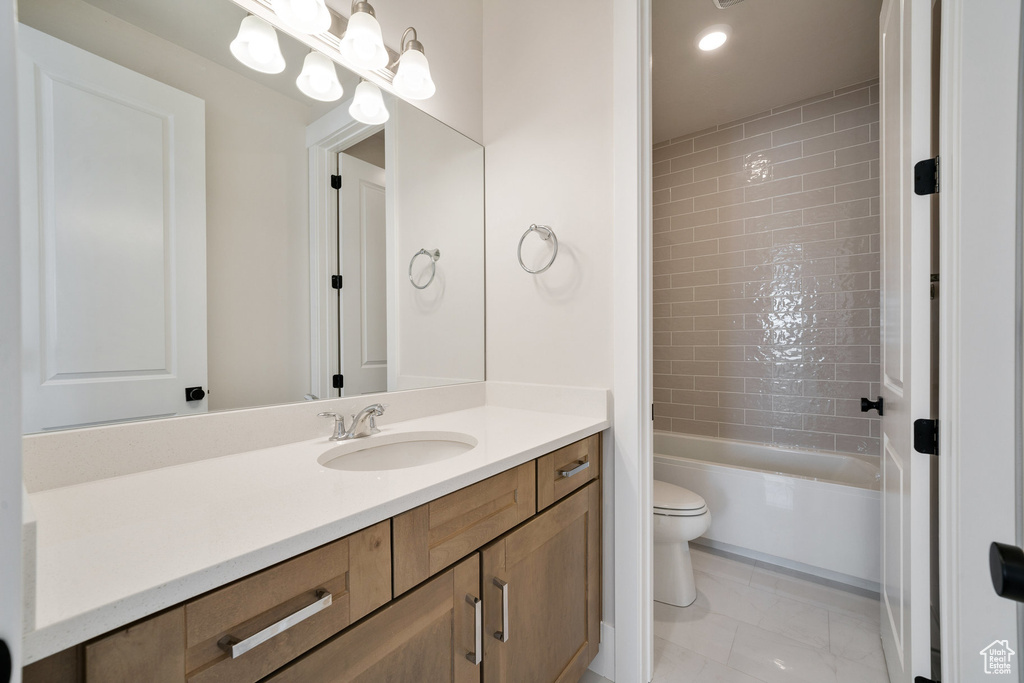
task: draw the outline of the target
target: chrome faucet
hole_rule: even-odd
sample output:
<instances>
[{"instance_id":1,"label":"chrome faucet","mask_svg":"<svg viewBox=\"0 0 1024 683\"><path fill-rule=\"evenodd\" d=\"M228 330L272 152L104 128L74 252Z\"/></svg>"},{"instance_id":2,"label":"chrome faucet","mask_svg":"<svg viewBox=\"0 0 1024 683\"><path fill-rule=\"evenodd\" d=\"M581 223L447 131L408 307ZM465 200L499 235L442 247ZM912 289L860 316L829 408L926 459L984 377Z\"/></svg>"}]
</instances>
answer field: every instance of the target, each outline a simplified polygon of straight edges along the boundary
<instances>
[{"instance_id":1,"label":"chrome faucet","mask_svg":"<svg viewBox=\"0 0 1024 683\"><path fill-rule=\"evenodd\" d=\"M366 437L381 431L376 427L375 418L383 415L387 406L378 403L367 406L357 414L352 416L350 427L346 430L344 417L338 413L330 412L322 412L317 415L321 417L335 418L335 428L334 433L329 440L334 441L340 441Z\"/></svg>"},{"instance_id":2,"label":"chrome faucet","mask_svg":"<svg viewBox=\"0 0 1024 683\"><path fill-rule=\"evenodd\" d=\"M368 406L352 417L352 421L348 430L345 434L343 438L348 439L360 438L379 433L380 430L376 427L375 418L383 415L387 406L377 403Z\"/></svg>"}]
</instances>

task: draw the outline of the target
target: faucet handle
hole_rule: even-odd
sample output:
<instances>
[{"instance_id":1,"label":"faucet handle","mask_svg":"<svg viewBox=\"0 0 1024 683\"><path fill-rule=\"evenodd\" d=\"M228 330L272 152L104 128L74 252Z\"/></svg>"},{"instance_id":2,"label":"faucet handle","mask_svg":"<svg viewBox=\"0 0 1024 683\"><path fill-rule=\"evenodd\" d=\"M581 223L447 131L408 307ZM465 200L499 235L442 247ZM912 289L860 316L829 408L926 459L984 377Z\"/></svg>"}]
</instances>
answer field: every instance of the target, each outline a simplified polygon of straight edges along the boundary
<instances>
[{"instance_id":1,"label":"faucet handle","mask_svg":"<svg viewBox=\"0 0 1024 683\"><path fill-rule=\"evenodd\" d=\"M345 421L344 416L334 412L320 412L317 417L332 418L335 420L335 431L334 436L332 439L345 432Z\"/></svg>"}]
</instances>

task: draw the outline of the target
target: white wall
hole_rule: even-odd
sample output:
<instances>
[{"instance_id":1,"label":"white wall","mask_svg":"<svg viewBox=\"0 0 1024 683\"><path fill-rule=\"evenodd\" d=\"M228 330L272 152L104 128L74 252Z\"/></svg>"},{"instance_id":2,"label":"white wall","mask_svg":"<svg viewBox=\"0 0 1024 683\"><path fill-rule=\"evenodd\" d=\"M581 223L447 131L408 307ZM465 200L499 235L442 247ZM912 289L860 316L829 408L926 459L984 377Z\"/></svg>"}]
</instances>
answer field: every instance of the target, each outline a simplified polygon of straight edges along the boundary
<instances>
[{"instance_id":1,"label":"white wall","mask_svg":"<svg viewBox=\"0 0 1024 683\"><path fill-rule=\"evenodd\" d=\"M612 380L612 118L611 1L574 0L553 3L533 0L512 3L490 0L484 3L484 140L486 149L487 379L610 388ZM540 275L529 275L517 264L516 247L521 236L531 223L550 225L559 239L559 254L551 269Z\"/></svg>"},{"instance_id":2,"label":"white wall","mask_svg":"<svg viewBox=\"0 0 1024 683\"><path fill-rule=\"evenodd\" d=\"M19 17L24 23L102 57L201 98L206 101L207 169L207 261L209 408L214 410L297 401L309 390L308 196L307 191L308 163L304 135L310 107L257 84L217 64L155 36L79 0L29 0L22 3Z\"/></svg>"},{"instance_id":3,"label":"white wall","mask_svg":"<svg viewBox=\"0 0 1024 683\"><path fill-rule=\"evenodd\" d=\"M484 151L478 144L458 134L404 102L395 100L386 130L390 280L391 287L388 364L389 388L398 390L484 380L484 292L479 288L484 276L482 220L484 211ZM434 280L422 290L414 288L409 279L409 262L419 249L440 250L440 259L435 263ZM413 276L420 286L429 280L430 258L420 255L413 265Z\"/></svg>"},{"instance_id":4,"label":"white wall","mask_svg":"<svg viewBox=\"0 0 1024 683\"><path fill-rule=\"evenodd\" d=\"M478 142L482 142L482 32L482 0L435 0L431 2L420 0L374 0L373 4L386 45L398 52L402 34L407 27L414 26L430 64L431 74L438 92L430 99L412 104ZM329 6L345 17L349 16L351 3L347 0L326 0Z\"/></svg>"},{"instance_id":5,"label":"white wall","mask_svg":"<svg viewBox=\"0 0 1024 683\"><path fill-rule=\"evenodd\" d=\"M14 7L10 0L0 0L0 159L6 160L0 167L0 221L0 346L0 587L0 638L6 642L13 652L15 666L13 682L20 682L21 620L22 599L21 582L21 535L22 527L20 375L21 358L20 321L20 288L17 142L14 31Z\"/></svg>"}]
</instances>

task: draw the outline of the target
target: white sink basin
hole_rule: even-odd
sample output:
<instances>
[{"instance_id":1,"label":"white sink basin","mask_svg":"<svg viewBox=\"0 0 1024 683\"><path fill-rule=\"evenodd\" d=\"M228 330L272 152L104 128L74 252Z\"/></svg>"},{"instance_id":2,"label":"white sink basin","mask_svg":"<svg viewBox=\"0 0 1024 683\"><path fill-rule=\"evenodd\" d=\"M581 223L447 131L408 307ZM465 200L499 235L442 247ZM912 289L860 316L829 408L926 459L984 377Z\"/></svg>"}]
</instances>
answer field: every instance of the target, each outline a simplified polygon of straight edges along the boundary
<instances>
[{"instance_id":1,"label":"white sink basin","mask_svg":"<svg viewBox=\"0 0 1024 683\"><path fill-rule=\"evenodd\" d=\"M343 443L325 452L317 460L324 467L346 471L378 471L411 468L452 458L467 452L477 445L477 440L470 435L456 432L409 432L389 434L380 434Z\"/></svg>"}]
</instances>

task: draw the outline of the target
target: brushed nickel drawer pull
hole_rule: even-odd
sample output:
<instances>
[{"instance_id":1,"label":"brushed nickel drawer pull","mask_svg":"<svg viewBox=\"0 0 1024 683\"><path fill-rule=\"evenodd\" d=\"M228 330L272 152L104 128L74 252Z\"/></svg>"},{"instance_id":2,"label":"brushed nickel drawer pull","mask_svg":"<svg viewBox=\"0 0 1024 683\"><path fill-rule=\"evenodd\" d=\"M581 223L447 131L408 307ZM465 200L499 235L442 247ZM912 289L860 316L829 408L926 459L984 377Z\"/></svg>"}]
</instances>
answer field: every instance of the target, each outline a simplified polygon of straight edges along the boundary
<instances>
[{"instance_id":1,"label":"brushed nickel drawer pull","mask_svg":"<svg viewBox=\"0 0 1024 683\"><path fill-rule=\"evenodd\" d=\"M221 639L217 644L220 648L231 655L232 659L237 658L281 633L329 607L332 603L332 595L324 589L318 589L316 593L317 601L299 610L244 640L240 640L229 635Z\"/></svg>"},{"instance_id":2,"label":"brushed nickel drawer pull","mask_svg":"<svg viewBox=\"0 0 1024 683\"><path fill-rule=\"evenodd\" d=\"M493 584L501 590L502 598L502 630L494 633L494 637L502 642L509 642L509 605L508 584L500 579L494 577Z\"/></svg>"},{"instance_id":3,"label":"brushed nickel drawer pull","mask_svg":"<svg viewBox=\"0 0 1024 683\"><path fill-rule=\"evenodd\" d=\"M475 665L480 665L482 661L482 599L467 594L466 599L468 603L474 606L475 618L475 650L466 654L466 659Z\"/></svg>"},{"instance_id":4,"label":"brushed nickel drawer pull","mask_svg":"<svg viewBox=\"0 0 1024 683\"><path fill-rule=\"evenodd\" d=\"M590 467L590 463L589 460L585 461L577 461L576 466L571 469L558 470L561 477L566 478L570 477Z\"/></svg>"}]
</instances>

